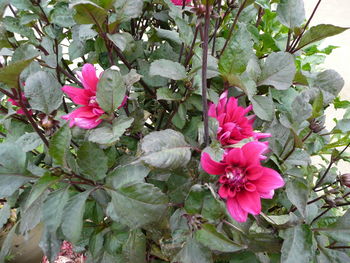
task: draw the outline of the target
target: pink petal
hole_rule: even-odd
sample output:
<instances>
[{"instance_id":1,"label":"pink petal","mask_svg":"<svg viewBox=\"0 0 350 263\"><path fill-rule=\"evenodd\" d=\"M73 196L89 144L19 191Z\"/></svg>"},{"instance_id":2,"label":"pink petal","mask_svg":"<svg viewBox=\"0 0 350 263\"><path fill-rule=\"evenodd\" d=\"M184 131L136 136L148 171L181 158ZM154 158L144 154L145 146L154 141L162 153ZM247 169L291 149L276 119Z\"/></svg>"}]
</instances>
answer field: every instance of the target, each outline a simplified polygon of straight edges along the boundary
<instances>
[{"instance_id":1,"label":"pink petal","mask_svg":"<svg viewBox=\"0 0 350 263\"><path fill-rule=\"evenodd\" d=\"M214 175L221 175L225 173L225 170L226 164L214 161L215 160L212 160L209 154L204 152L201 157L201 165L204 170L208 173Z\"/></svg>"},{"instance_id":2,"label":"pink petal","mask_svg":"<svg viewBox=\"0 0 350 263\"><path fill-rule=\"evenodd\" d=\"M254 192L242 191L238 193L237 193L236 197L239 204L241 208L247 212L252 214L255 215L259 214L261 211L261 205L260 196L258 192L256 191Z\"/></svg>"},{"instance_id":3,"label":"pink petal","mask_svg":"<svg viewBox=\"0 0 350 263\"><path fill-rule=\"evenodd\" d=\"M218 193L222 199L223 197L225 200L228 196L228 190L229 190L227 186L226 185L222 185L219 189Z\"/></svg>"},{"instance_id":4,"label":"pink petal","mask_svg":"<svg viewBox=\"0 0 350 263\"><path fill-rule=\"evenodd\" d=\"M266 144L259 142L255 141L245 144L242 148L242 150L244 155L249 161L249 163L259 162L260 157L268 148L266 145Z\"/></svg>"},{"instance_id":5,"label":"pink petal","mask_svg":"<svg viewBox=\"0 0 350 263\"><path fill-rule=\"evenodd\" d=\"M96 75L96 70L92 64L85 64L82 69L82 77L81 81L82 81L85 88L86 89L88 89L95 94L96 94L96 90L98 81L98 79Z\"/></svg>"},{"instance_id":6,"label":"pink petal","mask_svg":"<svg viewBox=\"0 0 350 263\"><path fill-rule=\"evenodd\" d=\"M61 118L69 121L69 126L72 127L72 126L76 125L76 119L79 118L98 118L100 117L93 113L93 108L85 106L84 106L74 110L70 113L66 115L61 116Z\"/></svg>"},{"instance_id":7,"label":"pink petal","mask_svg":"<svg viewBox=\"0 0 350 263\"><path fill-rule=\"evenodd\" d=\"M263 173L261 177L254 181L252 181L256 186L259 193L265 193L270 192L270 191L284 186L284 182L282 178L279 173L272 169L264 167L262 167L263 171Z\"/></svg>"},{"instance_id":8,"label":"pink petal","mask_svg":"<svg viewBox=\"0 0 350 263\"><path fill-rule=\"evenodd\" d=\"M263 198L268 199L272 199L274 195L274 190L269 191L271 192L260 192L260 197Z\"/></svg>"},{"instance_id":9,"label":"pink petal","mask_svg":"<svg viewBox=\"0 0 350 263\"><path fill-rule=\"evenodd\" d=\"M240 222L244 222L248 219L247 218L248 213L240 207L240 206L235 198L229 198L226 203L228 211L230 214L236 221Z\"/></svg>"},{"instance_id":10,"label":"pink petal","mask_svg":"<svg viewBox=\"0 0 350 263\"><path fill-rule=\"evenodd\" d=\"M183 0L171 0L173 4L180 6L184 5L183 4ZM190 0L185 0L185 3L186 5L192 1Z\"/></svg>"},{"instance_id":11,"label":"pink petal","mask_svg":"<svg viewBox=\"0 0 350 263\"><path fill-rule=\"evenodd\" d=\"M230 149L225 157L225 162L228 164L233 165L231 166L241 167L245 166L246 160L244 155L243 154L241 149L239 148L234 148Z\"/></svg>"},{"instance_id":12,"label":"pink petal","mask_svg":"<svg viewBox=\"0 0 350 263\"><path fill-rule=\"evenodd\" d=\"M209 103L208 116L211 117L216 118L217 116L216 109L216 105L212 103Z\"/></svg>"},{"instance_id":13,"label":"pink petal","mask_svg":"<svg viewBox=\"0 0 350 263\"><path fill-rule=\"evenodd\" d=\"M91 96L90 92L84 89L74 87L70 86L65 86L61 88L63 92L67 94L75 104L78 104L87 106L89 103L90 98Z\"/></svg>"},{"instance_id":14,"label":"pink petal","mask_svg":"<svg viewBox=\"0 0 350 263\"><path fill-rule=\"evenodd\" d=\"M96 118L76 118L75 121L75 125L81 128L86 129L92 129L98 126L102 121L99 117L94 117Z\"/></svg>"},{"instance_id":15,"label":"pink petal","mask_svg":"<svg viewBox=\"0 0 350 263\"><path fill-rule=\"evenodd\" d=\"M251 180L256 180L262 176L263 174L263 167L260 165L250 165L252 166L248 166L245 171L245 176L246 176L248 180L253 181Z\"/></svg>"}]
</instances>

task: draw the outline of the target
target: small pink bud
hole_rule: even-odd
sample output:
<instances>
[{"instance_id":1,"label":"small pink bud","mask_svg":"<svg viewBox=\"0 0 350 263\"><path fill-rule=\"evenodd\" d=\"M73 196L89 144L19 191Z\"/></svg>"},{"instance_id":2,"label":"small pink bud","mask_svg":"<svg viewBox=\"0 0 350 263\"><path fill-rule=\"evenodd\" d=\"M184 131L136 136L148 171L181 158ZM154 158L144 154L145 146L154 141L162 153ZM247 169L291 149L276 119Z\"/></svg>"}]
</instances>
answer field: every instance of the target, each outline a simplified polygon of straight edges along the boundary
<instances>
[{"instance_id":1,"label":"small pink bud","mask_svg":"<svg viewBox=\"0 0 350 263\"><path fill-rule=\"evenodd\" d=\"M347 174L343 174L340 176L340 180L341 184L346 186L349 187L350 187L350 175L348 172Z\"/></svg>"}]
</instances>

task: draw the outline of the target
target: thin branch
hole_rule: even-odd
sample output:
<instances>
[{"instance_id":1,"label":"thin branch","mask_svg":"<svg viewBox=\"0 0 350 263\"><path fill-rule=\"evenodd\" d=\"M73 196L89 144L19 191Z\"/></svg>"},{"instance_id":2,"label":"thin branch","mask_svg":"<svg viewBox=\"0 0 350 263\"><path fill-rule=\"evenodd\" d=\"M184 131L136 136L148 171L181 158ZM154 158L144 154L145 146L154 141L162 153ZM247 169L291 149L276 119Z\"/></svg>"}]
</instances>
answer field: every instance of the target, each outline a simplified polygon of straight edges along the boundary
<instances>
[{"instance_id":1,"label":"thin branch","mask_svg":"<svg viewBox=\"0 0 350 263\"><path fill-rule=\"evenodd\" d=\"M226 40L222 50L221 51L219 55L219 59L221 56L224 52L227 46L230 41L235 27L238 21L239 17L245 6L248 0L244 0L244 1L241 5L237 13L233 23L230 29L228 37Z\"/></svg>"},{"instance_id":2,"label":"thin branch","mask_svg":"<svg viewBox=\"0 0 350 263\"><path fill-rule=\"evenodd\" d=\"M203 43L202 50L203 48L202 63L202 103L203 111L204 133L204 140L205 146L209 146L209 122L208 111L207 90L207 75L208 53L209 32L210 16L210 5L208 0L206 4L205 22L204 27Z\"/></svg>"}]
</instances>

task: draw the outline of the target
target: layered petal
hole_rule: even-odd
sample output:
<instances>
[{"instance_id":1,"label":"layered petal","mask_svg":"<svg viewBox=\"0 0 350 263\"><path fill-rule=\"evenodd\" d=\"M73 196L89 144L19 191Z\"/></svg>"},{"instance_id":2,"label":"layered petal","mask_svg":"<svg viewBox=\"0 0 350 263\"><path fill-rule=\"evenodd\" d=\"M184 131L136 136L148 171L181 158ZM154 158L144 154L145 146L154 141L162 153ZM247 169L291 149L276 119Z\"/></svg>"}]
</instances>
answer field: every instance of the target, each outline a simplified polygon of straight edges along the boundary
<instances>
[{"instance_id":1,"label":"layered petal","mask_svg":"<svg viewBox=\"0 0 350 263\"><path fill-rule=\"evenodd\" d=\"M272 169L264 167L262 167L263 174L257 180L253 181L252 182L256 185L258 192L263 193L268 193L272 190L283 187L285 183L279 173Z\"/></svg>"},{"instance_id":2,"label":"layered petal","mask_svg":"<svg viewBox=\"0 0 350 263\"><path fill-rule=\"evenodd\" d=\"M255 215L259 214L261 211L261 205L260 196L258 192L256 191L254 192L242 191L238 193L237 193L236 197L240 207L247 212L252 214Z\"/></svg>"},{"instance_id":3,"label":"layered petal","mask_svg":"<svg viewBox=\"0 0 350 263\"><path fill-rule=\"evenodd\" d=\"M228 211L230 214L236 221L241 222L245 222L247 219L248 212L241 208L241 207L238 203L238 201L234 198L228 198L226 204Z\"/></svg>"},{"instance_id":4,"label":"layered petal","mask_svg":"<svg viewBox=\"0 0 350 263\"><path fill-rule=\"evenodd\" d=\"M89 103L90 98L91 96L91 92L87 91L87 90L70 86L65 86L61 88L64 93L66 93L75 104L78 104L87 106Z\"/></svg>"},{"instance_id":5,"label":"layered petal","mask_svg":"<svg viewBox=\"0 0 350 263\"><path fill-rule=\"evenodd\" d=\"M75 125L83 129L92 129L98 126L102 121L98 116L93 117L95 118L76 118L75 121Z\"/></svg>"},{"instance_id":6,"label":"layered petal","mask_svg":"<svg viewBox=\"0 0 350 263\"><path fill-rule=\"evenodd\" d=\"M204 170L208 173L214 175L221 175L225 173L225 171L226 165L223 163L217 162L213 160L212 159L209 154L204 152L201 157L201 165Z\"/></svg>"},{"instance_id":7,"label":"layered petal","mask_svg":"<svg viewBox=\"0 0 350 263\"><path fill-rule=\"evenodd\" d=\"M96 94L97 85L98 83L98 79L96 75L96 70L92 64L85 64L82 69L82 73L81 80L86 90L87 89L88 89L95 94Z\"/></svg>"},{"instance_id":8,"label":"layered petal","mask_svg":"<svg viewBox=\"0 0 350 263\"><path fill-rule=\"evenodd\" d=\"M184 5L183 4L183 0L171 0L173 4L180 6ZM190 0L185 0L185 3L186 5L190 3L192 1Z\"/></svg>"},{"instance_id":9,"label":"layered petal","mask_svg":"<svg viewBox=\"0 0 350 263\"><path fill-rule=\"evenodd\" d=\"M70 128L71 127L77 124L75 119L79 118L83 118L92 119L98 117L93 111L93 108L85 106L73 110L70 114L64 115L61 118L69 121Z\"/></svg>"},{"instance_id":10,"label":"layered petal","mask_svg":"<svg viewBox=\"0 0 350 263\"><path fill-rule=\"evenodd\" d=\"M260 162L258 161L261 159L261 155L267 151L268 149L268 147L263 143L255 141L245 144L242 148L242 151L244 155L250 163Z\"/></svg>"}]
</instances>

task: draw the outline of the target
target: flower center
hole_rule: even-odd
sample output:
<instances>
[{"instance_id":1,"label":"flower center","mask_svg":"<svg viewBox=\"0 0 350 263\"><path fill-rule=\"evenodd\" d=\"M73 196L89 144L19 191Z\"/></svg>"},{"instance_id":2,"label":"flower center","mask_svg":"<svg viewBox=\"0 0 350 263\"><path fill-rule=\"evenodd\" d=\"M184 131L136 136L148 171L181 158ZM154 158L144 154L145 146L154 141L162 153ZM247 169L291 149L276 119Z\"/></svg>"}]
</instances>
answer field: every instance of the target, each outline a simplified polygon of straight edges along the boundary
<instances>
[{"instance_id":1,"label":"flower center","mask_svg":"<svg viewBox=\"0 0 350 263\"><path fill-rule=\"evenodd\" d=\"M93 106L94 107L98 106L96 98L96 96L92 96L91 98L90 96L89 105L89 106Z\"/></svg>"}]
</instances>

